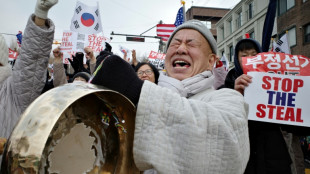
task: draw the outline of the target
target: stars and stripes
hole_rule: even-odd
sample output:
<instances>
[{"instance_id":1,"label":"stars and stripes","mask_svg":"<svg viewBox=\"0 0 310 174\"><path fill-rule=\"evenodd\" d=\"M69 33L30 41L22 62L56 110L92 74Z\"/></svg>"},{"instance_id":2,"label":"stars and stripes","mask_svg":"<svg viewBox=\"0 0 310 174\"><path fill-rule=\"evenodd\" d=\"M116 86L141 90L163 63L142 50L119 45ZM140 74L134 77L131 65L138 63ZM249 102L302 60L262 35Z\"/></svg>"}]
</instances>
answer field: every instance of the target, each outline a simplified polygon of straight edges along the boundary
<instances>
[{"instance_id":1,"label":"stars and stripes","mask_svg":"<svg viewBox=\"0 0 310 174\"><path fill-rule=\"evenodd\" d=\"M158 24L157 27L157 36L162 37L163 42L164 41L167 41L170 36L175 29L177 27L173 24Z\"/></svg>"},{"instance_id":2,"label":"stars and stripes","mask_svg":"<svg viewBox=\"0 0 310 174\"><path fill-rule=\"evenodd\" d=\"M174 24L158 24L157 27L157 36L162 37L163 42L164 41L167 41L172 33L176 28L178 26L184 23L184 14L183 7L181 7L178 11L175 22Z\"/></svg>"},{"instance_id":3,"label":"stars and stripes","mask_svg":"<svg viewBox=\"0 0 310 174\"><path fill-rule=\"evenodd\" d=\"M178 11L174 25L177 27L182 24L184 23L184 18L183 7L181 7Z\"/></svg>"}]
</instances>

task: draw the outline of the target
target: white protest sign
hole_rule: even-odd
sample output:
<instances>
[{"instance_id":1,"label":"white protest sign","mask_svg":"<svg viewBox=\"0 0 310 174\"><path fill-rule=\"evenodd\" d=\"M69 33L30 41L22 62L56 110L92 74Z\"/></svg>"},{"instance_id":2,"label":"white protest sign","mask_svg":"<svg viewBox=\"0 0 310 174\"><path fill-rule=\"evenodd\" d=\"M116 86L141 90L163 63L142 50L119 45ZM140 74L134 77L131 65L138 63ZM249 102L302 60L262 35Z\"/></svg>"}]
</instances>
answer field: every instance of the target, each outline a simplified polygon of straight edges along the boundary
<instances>
[{"instance_id":1,"label":"white protest sign","mask_svg":"<svg viewBox=\"0 0 310 174\"><path fill-rule=\"evenodd\" d=\"M309 105L310 87L310 76L296 76L275 74L263 72L248 72L248 75L252 76L252 82L245 90L244 96L245 100L249 105L249 112L248 119L251 120L284 124L300 126L310 127L310 109Z\"/></svg>"},{"instance_id":2,"label":"white protest sign","mask_svg":"<svg viewBox=\"0 0 310 174\"><path fill-rule=\"evenodd\" d=\"M86 47L90 47L94 52L99 52L105 49L105 42L109 42L110 40L104 36L92 34L91 35L78 33L77 32L69 31L64 31L62 40L60 48L63 53L64 62L65 64L69 64L67 58L71 58L76 52L84 52L84 48Z\"/></svg>"},{"instance_id":3,"label":"white protest sign","mask_svg":"<svg viewBox=\"0 0 310 174\"><path fill-rule=\"evenodd\" d=\"M154 65L157 69L161 70L164 69L164 63L166 55L164 53L160 53L153 51L151 51L148 57L150 63Z\"/></svg>"}]
</instances>

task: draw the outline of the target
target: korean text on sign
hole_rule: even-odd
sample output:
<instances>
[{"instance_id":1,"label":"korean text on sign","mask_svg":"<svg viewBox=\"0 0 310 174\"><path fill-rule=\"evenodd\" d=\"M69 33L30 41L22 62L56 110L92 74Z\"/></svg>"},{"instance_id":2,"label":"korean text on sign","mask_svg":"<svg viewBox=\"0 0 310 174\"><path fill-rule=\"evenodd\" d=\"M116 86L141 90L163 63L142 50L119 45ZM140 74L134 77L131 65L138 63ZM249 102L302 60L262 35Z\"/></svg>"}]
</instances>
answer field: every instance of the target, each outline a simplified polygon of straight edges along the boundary
<instances>
[{"instance_id":1,"label":"korean text on sign","mask_svg":"<svg viewBox=\"0 0 310 174\"><path fill-rule=\"evenodd\" d=\"M251 71L262 72L271 72L279 74L293 75L302 76L310 76L310 65L309 58L306 57L301 55L292 55L288 54L271 52L266 52L268 53L262 53L255 55L257 56L249 57L243 57L242 59L243 69L244 73L251 72Z\"/></svg>"}]
</instances>

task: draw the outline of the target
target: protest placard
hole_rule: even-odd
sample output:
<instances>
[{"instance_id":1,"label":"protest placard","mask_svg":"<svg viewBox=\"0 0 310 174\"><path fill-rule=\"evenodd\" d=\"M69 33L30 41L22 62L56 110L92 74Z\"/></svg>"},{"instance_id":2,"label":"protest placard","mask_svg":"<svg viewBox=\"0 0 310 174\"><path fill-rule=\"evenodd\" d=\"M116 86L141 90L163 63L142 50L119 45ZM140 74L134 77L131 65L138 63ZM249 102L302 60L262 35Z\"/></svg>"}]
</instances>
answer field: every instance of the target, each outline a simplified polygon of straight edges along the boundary
<instances>
[{"instance_id":1,"label":"protest placard","mask_svg":"<svg viewBox=\"0 0 310 174\"><path fill-rule=\"evenodd\" d=\"M64 62L65 64L69 64L69 62L66 58L70 58L77 52L84 52L84 48L86 47L90 47L94 52L99 52L105 49L105 42L109 42L110 40L104 36L92 34L88 35L89 34L83 34L71 31L64 31L60 48L63 53Z\"/></svg>"},{"instance_id":2,"label":"protest placard","mask_svg":"<svg viewBox=\"0 0 310 174\"><path fill-rule=\"evenodd\" d=\"M292 55L283 53L269 52L264 52L252 57L246 57L242 58L243 71L245 74L248 72L254 71L259 72L270 72L274 73L287 75L306 76L310 76L310 65L309 58L306 57L301 55Z\"/></svg>"},{"instance_id":3,"label":"protest placard","mask_svg":"<svg viewBox=\"0 0 310 174\"><path fill-rule=\"evenodd\" d=\"M148 57L150 63L154 65L158 70L160 70L164 69L164 63L166 55L164 53L160 53L153 51L151 51Z\"/></svg>"},{"instance_id":4,"label":"protest placard","mask_svg":"<svg viewBox=\"0 0 310 174\"><path fill-rule=\"evenodd\" d=\"M310 95L310 91L308 90L310 87L310 76L292 76L268 73L264 72L248 72L248 75L252 76L252 82L245 90L244 96L245 100L249 105L249 110L248 119L251 120L276 123L293 125L300 126L310 127L310 109L308 99Z\"/></svg>"}]
</instances>

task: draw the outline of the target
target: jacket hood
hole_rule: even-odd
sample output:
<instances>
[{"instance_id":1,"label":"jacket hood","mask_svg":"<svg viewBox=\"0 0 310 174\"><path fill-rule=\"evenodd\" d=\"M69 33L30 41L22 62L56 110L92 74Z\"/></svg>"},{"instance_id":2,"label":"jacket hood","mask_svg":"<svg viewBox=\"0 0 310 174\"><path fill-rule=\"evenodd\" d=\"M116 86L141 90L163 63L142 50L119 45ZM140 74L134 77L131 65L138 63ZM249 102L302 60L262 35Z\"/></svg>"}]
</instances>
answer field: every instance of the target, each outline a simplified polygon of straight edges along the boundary
<instances>
[{"instance_id":1,"label":"jacket hood","mask_svg":"<svg viewBox=\"0 0 310 174\"><path fill-rule=\"evenodd\" d=\"M243 39L238 42L235 47L234 58L234 63L236 72L238 75L239 76L243 74L243 71L239 62L238 57L238 53L240 44L246 41L252 42L256 47L257 48L255 48L258 53L261 53L262 51L261 45L256 40L249 38L245 39Z\"/></svg>"}]
</instances>

